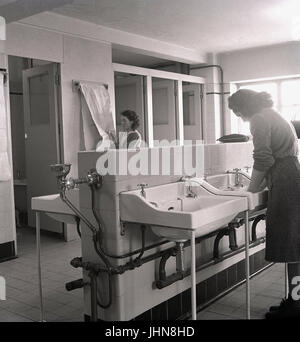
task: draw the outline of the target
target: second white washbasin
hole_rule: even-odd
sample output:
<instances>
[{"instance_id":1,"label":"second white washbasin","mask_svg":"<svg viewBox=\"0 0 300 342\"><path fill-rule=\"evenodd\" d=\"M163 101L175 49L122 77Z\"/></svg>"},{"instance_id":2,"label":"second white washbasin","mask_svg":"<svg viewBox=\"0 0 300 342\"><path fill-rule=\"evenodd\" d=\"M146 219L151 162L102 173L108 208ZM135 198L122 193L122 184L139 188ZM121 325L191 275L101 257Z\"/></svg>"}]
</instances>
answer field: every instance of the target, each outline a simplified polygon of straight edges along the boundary
<instances>
[{"instance_id":1,"label":"second white washbasin","mask_svg":"<svg viewBox=\"0 0 300 342\"><path fill-rule=\"evenodd\" d=\"M74 212L67 206L60 197L60 194L52 194L50 195L41 196L37 197L33 197L31 201L32 210L44 212L49 216L57 221L66 223L75 224L76 222L76 216ZM79 189L72 189L74 190L69 190L66 194L67 197L73 205L77 208L79 208Z\"/></svg>"},{"instance_id":2,"label":"second white washbasin","mask_svg":"<svg viewBox=\"0 0 300 342\"><path fill-rule=\"evenodd\" d=\"M205 235L228 224L240 213L247 210L247 199L243 197L231 197L219 196L208 191L201 186L195 188L196 198L186 196L186 185L183 181L152 187L145 189L145 198L139 189L120 193L120 215L122 221L138 223L150 225L154 233L169 240L180 240L187 239L191 236L191 232L194 231L196 237Z\"/></svg>"},{"instance_id":3,"label":"second white washbasin","mask_svg":"<svg viewBox=\"0 0 300 342\"><path fill-rule=\"evenodd\" d=\"M221 195L231 196L246 197L248 200L248 208L251 212L266 208L267 204L268 194L268 190L266 189L257 193L252 193L247 191L247 187L249 186L251 179L246 173L242 172L238 172L238 179L236 179L236 173L224 173L215 175L207 176L205 180L200 180L200 182L204 188L216 194Z\"/></svg>"}]
</instances>

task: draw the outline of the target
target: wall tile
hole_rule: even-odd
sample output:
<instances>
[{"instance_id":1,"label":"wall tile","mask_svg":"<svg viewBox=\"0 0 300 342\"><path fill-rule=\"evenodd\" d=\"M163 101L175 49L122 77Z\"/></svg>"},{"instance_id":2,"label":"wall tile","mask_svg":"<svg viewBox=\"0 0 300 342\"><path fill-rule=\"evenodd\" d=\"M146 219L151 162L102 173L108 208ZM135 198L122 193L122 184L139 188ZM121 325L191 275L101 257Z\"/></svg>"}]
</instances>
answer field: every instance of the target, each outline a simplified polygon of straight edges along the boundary
<instances>
[{"instance_id":1,"label":"wall tile","mask_svg":"<svg viewBox=\"0 0 300 342\"><path fill-rule=\"evenodd\" d=\"M228 269L228 285L229 289L231 287L237 283L237 269L236 264L231 266Z\"/></svg>"},{"instance_id":2,"label":"wall tile","mask_svg":"<svg viewBox=\"0 0 300 342\"><path fill-rule=\"evenodd\" d=\"M172 298L167 301L168 313L168 320L174 320L181 316L182 312L181 303L181 297L182 296L178 295Z\"/></svg>"},{"instance_id":3,"label":"wall tile","mask_svg":"<svg viewBox=\"0 0 300 342\"><path fill-rule=\"evenodd\" d=\"M196 290L196 294L197 306L204 304L206 300L206 290L207 284L206 286L206 281L204 281L202 282L197 284Z\"/></svg>"},{"instance_id":4,"label":"wall tile","mask_svg":"<svg viewBox=\"0 0 300 342\"><path fill-rule=\"evenodd\" d=\"M185 291L184 291L181 296L182 306L182 314L186 313L191 311L191 290L189 289Z\"/></svg>"},{"instance_id":5,"label":"wall tile","mask_svg":"<svg viewBox=\"0 0 300 342\"><path fill-rule=\"evenodd\" d=\"M226 269L217 274L217 289L218 293L223 292L228 286L228 274L227 269Z\"/></svg>"},{"instance_id":6,"label":"wall tile","mask_svg":"<svg viewBox=\"0 0 300 342\"><path fill-rule=\"evenodd\" d=\"M208 279L207 280L206 285L207 283L207 300L209 300L215 297L217 293L217 277L215 276L213 276Z\"/></svg>"}]
</instances>

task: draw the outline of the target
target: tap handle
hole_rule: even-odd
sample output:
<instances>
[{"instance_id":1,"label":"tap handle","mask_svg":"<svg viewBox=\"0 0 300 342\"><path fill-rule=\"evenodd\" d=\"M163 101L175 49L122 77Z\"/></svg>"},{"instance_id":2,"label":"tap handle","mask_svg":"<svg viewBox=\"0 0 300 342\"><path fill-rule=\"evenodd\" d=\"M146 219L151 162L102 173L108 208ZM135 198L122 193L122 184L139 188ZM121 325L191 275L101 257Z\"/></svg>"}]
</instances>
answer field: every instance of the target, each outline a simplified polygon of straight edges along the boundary
<instances>
[{"instance_id":1,"label":"tap handle","mask_svg":"<svg viewBox=\"0 0 300 342\"><path fill-rule=\"evenodd\" d=\"M190 182L190 181L192 178L192 176L186 175L187 176L182 176L180 179L180 181L185 182Z\"/></svg>"},{"instance_id":2,"label":"tap handle","mask_svg":"<svg viewBox=\"0 0 300 342\"><path fill-rule=\"evenodd\" d=\"M86 178L87 181L89 185L94 185L98 187L101 187L103 182L103 177L95 170L97 169L90 169Z\"/></svg>"},{"instance_id":3,"label":"tap handle","mask_svg":"<svg viewBox=\"0 0 300 342\"><path fill-rule=\"evenodd\" d=\"M235 171L237 173L242 170L239 168L234 168L233 171Z\"/></svg>"},{"instance_id":4,"label":"tap handle","mask_svg":"<svg viewBox=\"0 0 300 342\"><path fill-rule=\"evenodd\" d=\"M207 178L209 175L210 174L205 172L203 175L203 180L206 181L207 181Z\"/></svg>"},{"instance_id":5,"label":"tap handle","mask_svg":"<svg viewBox=\"0 0 300 342\"><path fill-rule=\"evenodd\" d=\"M146 183L141 183L136 186L140 187L143 191L144 188L148 186L148 184Z\"/></svg>"},{"instance_id":6,"label":"tap handle","mask_svg":"<svg viewBox=\"0 0 300 342\"><path fill-rule=\"evenodd\" d=\"M61 178L65 178L69 173L71 168L71 164L53 164L49 166L52 172L56 173L56 177Z\"/></svg>"}]
</instances>

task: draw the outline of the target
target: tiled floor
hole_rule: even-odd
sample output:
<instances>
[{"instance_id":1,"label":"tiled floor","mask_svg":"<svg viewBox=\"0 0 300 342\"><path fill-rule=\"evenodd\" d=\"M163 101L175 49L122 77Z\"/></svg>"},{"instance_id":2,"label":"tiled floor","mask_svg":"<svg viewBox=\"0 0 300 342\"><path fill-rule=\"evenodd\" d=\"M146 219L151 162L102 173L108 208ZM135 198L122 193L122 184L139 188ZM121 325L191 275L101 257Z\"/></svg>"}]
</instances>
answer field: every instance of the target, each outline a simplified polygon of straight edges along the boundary
<instances>
[{"instance_id":1,"label":"tiled floor","mask_svg":"<svg viewBox=\"0 0 300 342\"><path fill-rule=\"evenodd\" d=\"M71 292L65 291L65 283L77 279L81 277L81 270L73 268L69 263L71 259L77 256L81 256L81 251L80 240L65 242L56 237L45 235L41 235L42 250L41 254L42 260L43 292L45 315L46 321L83 321L83 298L82 289L78 289ZM0 322L17 321L39 321L40 319L36 258L35 235L34 231L26 228L18 229L17 237L18 245L18 258L6 262L0 263L0 275L4 276L6 280L6 301L0 301Z\"/></svg>"},{"instance_id":2,"label":"tiled floor","mask_svg":"<svg viewBox=\"0 0 300 342\"><path fill-rule=\"evenodd\" d=\"M284 296L285 285L284 284L284 264L275 264L252 278L250 282L250 287L251 319L264 319L264 315L271 305L278 305ZM208 307L198 313L197 319L201 320L220 319L245 319L246 315L246 305L245 284L238 287L225 296L216 301Z\"/></svg>"},{"instance_id":3,"label":"tiled floor","mask_svg":"<svg viewBox=\"0 0 300 342\"><path fill-rule=\"evenodd\" d=\"M78 289L68 293L64 286L66 282L77 279L81 277L81 269L73 269L68 262L74 257L81 255L80 240L65 242L52 236L42 235L42 256L43 290L45 313L45 320L50 321L62 322L71 321L83 321L83 298L82 289ZM24 322L39 321L40 317L39 310L39 298L37 282L36 252L35 245L35 233L31 230L23 228L18 230L18 258L0 264L0 275L5 277L7 288L7 300L0 302L0 322ZM255 277L251 281L251 319L262 319L268 306L278 304L284 293L284 265L278 264L269 268ZM242 285L198 313L197 318L201 320L216 319L245 319L245 287Z\"/></svg>"}]
</instances>

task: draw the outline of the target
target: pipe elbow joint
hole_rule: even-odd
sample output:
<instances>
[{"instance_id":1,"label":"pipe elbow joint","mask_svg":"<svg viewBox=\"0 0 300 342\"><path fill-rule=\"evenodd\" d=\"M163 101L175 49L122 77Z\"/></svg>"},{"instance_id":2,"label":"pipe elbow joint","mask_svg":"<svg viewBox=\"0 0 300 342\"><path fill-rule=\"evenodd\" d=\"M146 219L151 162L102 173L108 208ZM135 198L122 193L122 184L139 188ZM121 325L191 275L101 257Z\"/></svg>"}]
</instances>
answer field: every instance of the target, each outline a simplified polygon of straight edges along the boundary
<instances>
[{"instance_id":1,"label":"pipe elbow joint","mask_svg":"<svg viewBox=\"0 0 300 342\"><path fill-rule=\"evenodd\" d=\"M77 257L73 259L72 259L70 263L72 267L73 266L75 268L82 267L82 257Z\"/></svg>"}]
</instances>

